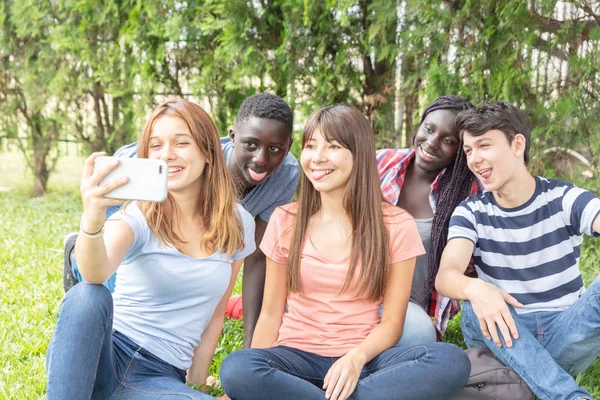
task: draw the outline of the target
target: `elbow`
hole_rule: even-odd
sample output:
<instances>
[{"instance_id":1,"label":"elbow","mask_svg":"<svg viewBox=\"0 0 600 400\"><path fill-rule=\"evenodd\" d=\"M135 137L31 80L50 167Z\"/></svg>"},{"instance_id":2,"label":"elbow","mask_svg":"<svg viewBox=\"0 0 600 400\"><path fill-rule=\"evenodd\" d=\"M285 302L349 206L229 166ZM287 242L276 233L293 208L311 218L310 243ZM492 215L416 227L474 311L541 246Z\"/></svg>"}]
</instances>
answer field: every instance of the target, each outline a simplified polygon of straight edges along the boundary
<instances>
[{"instance_id":1,"label":"elbow","mask_svg":"<svg viewBox=\"0 0 600 400\"><path fill-rule=\"evenodd\" d=\"M444 278L445 273L443 270L439 270L434 283L435 290L439 293L444 295L444 282L445 276Z\"/></svg>"}]
</instances>

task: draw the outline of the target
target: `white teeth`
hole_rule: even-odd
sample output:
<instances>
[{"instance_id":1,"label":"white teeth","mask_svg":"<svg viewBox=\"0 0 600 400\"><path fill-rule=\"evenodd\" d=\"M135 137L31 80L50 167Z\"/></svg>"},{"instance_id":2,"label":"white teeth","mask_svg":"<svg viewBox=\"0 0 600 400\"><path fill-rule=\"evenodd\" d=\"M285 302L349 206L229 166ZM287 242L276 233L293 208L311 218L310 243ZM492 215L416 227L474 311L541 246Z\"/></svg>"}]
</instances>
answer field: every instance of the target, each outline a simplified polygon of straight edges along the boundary
<instances>
[{"instance_id":1,"label":"white teeth","mask_svg":"<svg viewBox=\"0 0 600 400\"><path fill-rule=\"evenodd\" d=\"M492 168L487 168L489 169L486 169L478 171L478 175L479 173L480 175L490 171L491 169Z\"/></svg>"},{"instance_id":2,"label":"white teeth","mask_svg":"<svg viewBox=\"0 0 600 400\"><path fill-rule=\"evenodd\" d=\"M169 173L173 173L178 172L182 170L183 169L178 167L176 168L169 168Z\"/></svg>"},{"instance_id":3,"label":"white teeth","mask_svg":"<svg viewBox=\"0 0 600 400\"><path fill-rule=\"evenodd\" d=\"M427 156L433 158L438 158L438 157L428 152L421 147L421 151Z\"/></svg>"}]
</instances>

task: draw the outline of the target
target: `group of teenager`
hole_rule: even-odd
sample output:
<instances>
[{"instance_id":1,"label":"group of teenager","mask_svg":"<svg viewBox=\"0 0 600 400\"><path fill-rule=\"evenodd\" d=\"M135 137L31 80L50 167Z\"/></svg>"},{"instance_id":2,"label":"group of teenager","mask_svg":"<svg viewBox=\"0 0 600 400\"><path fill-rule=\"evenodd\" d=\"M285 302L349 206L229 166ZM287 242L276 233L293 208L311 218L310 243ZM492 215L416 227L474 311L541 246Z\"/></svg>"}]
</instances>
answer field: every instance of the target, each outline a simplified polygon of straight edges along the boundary
<instances>
[{"instance_id":1,"label":"group of teenager","mask_svg":"<svg viewBox=\"0 0 600 400\"><path fill-rule=\"evenodd\" d=\"M187 385L205 383L223 324L225 309L243 262L244 349L232 352L221 364L220 381L229 399L449 399L465 385L471 371L469 359L459 347L441 341L450 319L462 308L461 326L468 347L488 346L498 359L518 373L540 399L591 399L591 394L578 386L573 376L589 367L600 353L600 277L585 290L578 265L583 234L600 236L600 200L590 192L567 183L530 175L526 168L531 141L531 123L525 112L503 101L475 106L460 96L440 96L424 110L410 150L377 150L371 123L356 109L338 104L312 113L303 131L299 164L291 153L293 122L292 109L278 96L262 93L244 100L228 137L222 138L204 109L186 100L168 100L153 111L136 143L120 149L115 156L163 159L169 164L168 199L162 203L113 200L103 196L128 181L124 179L98 184L119 162L101 170L92 168L98 152L85 159L81 183L83 210L79 232L65 240L65 295L47 354L47 399L207 399L212 397ZM300 179L298 201L290 202Z\"/></svg>"}]
</instances>

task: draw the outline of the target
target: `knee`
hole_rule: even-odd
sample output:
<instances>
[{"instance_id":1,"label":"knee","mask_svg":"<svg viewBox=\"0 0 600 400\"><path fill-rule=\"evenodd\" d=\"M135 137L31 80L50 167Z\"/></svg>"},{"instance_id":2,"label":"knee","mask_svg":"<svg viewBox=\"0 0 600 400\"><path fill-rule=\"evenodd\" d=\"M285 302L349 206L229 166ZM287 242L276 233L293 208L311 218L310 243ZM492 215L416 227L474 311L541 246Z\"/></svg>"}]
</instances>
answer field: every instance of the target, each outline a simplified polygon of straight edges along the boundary
<instances>
[{"instance_id":1,"label":"knee","mask_svg":"<svg viewBox=\"0 0 600 400\"><path fill-rule=\"evenodd\" d=\"M464 350L455 345L447 343L437 343L429 345L434 352L435 364L444 368L443 375L446 376L446 381L450 384L456 384L456 392L466 385L471 371L471 363ZM451 369L447 367L451 365Z\"/></svg>"},{"instance_id":2,"label":"knee","mask_svg":"<svg viewBox=\"0 0 600 400\"><path fill-rule=\"evenodd\" d=\"M401 345L416 345L436 342L436 333L431 319L427 313L419 306L413 303L409 303L404 326L403 334L398 344Z\"/></svg>"},{"instance_id":3,"label":"knee","mask_svg":"<svg viewBox=\"0 0 600 400\"><path fill-rule=\"evenodd\" d=\"M61 313L68 313L71 317L80 316L86 320L96 320L96 318L106 319L111 318L113 309L112 295L108 289L102 285L90 284L82 282L69 289L62 302Z\"/></svg>"},{"instance_id":4,"label":"knee","mask_svg":"<svg viewBox=\"0 0 600 400\"><path fill-rule=\"evenodd\" d=\"M235 395L237 388L246 383L254 381L250 375L253 368L251 364L255 362L253 354L256 350L252 349L242 349L233 352L227 356L221 365L219 374L220 376L220 380L224 390L230 397Z\"/></svg>"}]
</instances>

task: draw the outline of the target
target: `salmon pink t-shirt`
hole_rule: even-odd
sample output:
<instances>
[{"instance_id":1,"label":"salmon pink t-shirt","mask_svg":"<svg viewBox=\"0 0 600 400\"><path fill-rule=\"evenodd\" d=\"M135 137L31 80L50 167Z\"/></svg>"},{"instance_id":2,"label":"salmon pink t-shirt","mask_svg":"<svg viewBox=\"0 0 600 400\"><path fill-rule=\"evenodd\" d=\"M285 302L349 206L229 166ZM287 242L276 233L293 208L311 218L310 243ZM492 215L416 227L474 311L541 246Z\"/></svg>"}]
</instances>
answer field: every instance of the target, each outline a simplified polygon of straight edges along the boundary
<instances>
[{"instance_id":1,"label":"salmon pink t-shirt","mask_svg":"<svg viewBox=\"0 0 600 400\"><path fill-rule=\"evenodd\" d=\"M351 289L340 294L349 266L349 257L339 261L328 260L319 254L309 239L305 239L302 247L300 274L302 293L289 293L287 299L287 310L284 314L277 341L273 345L287 346L327 357L340 357L363 341L380 320L379 311L381 300L375 301L370 300L365 296L356 297ZM384 213L384 222L388 229L390 250L390 265L424 254L424 249L414 220L405 210L388 207ZM297 202L276 209L272 215L260 246L264 254L276 263L287 266L290 242L296 218Z\"/></svg>"}]
</instances>

